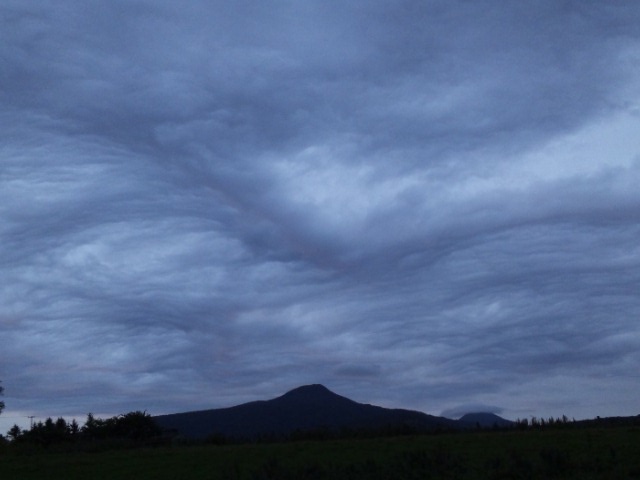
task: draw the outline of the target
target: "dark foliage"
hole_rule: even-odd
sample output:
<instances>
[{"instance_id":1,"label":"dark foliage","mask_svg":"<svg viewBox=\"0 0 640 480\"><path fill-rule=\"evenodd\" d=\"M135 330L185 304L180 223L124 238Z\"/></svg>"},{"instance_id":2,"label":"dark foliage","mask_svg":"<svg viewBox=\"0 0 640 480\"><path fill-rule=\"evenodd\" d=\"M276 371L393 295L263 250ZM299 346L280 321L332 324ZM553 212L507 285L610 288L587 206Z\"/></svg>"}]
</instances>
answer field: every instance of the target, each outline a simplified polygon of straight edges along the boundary
<instances>
[{"instance_id":1,"label":"dark foliage","mask_svg":"<svg viewBox=\"0 0 640 480\"><path fill-rule=\"evenodd\" d=\"M48 418L43 422L34 423L29 430L22 430L16 424L6 433L15 445L43 446L44 447L66 445L84 446L88 444L95 445L101 442L109 442L109 445L115 445L114 440L121 446L137 446L145 444L161 436L161 431L150 415L145 412L136 411L106 419L95 418L92 414L88 414L86 422L81 428L75 420L68 422L62 417L55 420Z\"/></svg>"},{"instance_id":2,"label":"dark foliage","mask_svg":"<svg viewBox=\"0 0 640 480\"><path fill-rule=\"evenodd\" d=\"M105 446L96 449L60 450L65 455L52 455L53 448L30 449L25 456L20 449L13 449L14 441L4 445L0 442L0 478L18 478L24 480L48 478L80 479L89 478L154 478L158 480L174 480L178 478L203 478L223 480L274 479L328 479L332 480L351 479L462 479L475 480L496 479L578 479L583 480L640 478L640 428L626 426L555 428L516 430L469 430L448 434L326 441L307 441L294 443L146 448L133 451L108 452Z\"/></svg>"}]
</instances>

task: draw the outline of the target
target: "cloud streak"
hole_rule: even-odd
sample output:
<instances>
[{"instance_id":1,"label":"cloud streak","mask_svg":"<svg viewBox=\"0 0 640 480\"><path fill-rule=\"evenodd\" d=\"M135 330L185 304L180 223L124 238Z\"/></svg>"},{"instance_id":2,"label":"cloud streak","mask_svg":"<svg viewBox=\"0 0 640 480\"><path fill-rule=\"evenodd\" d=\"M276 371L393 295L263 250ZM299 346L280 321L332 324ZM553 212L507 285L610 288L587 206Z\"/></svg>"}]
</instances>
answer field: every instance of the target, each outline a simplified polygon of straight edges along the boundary
<instances>
[{"instance_id":1,"label":"cloud streak","mask_svg":"<svg viewBox=\"0 0 640 480\"><path fill-rule=\"evenodd\" d=\"M553 2L507 6L491 2L322 2L224 5L197 1L179 9L169 2L104 3L11 1L3 3L0 33L2 128L0 135L0 333L0 377L6 390L4 421L19 415L81 415L89 411L114 414L139 408L161 413L227 405L274 396L298 384L321 383L356 400L439 413L461 405L493 405L507 416L636 414L640 264L640 193L638 54L640 9L629 4Z\"/></svg>"}]
</instances>

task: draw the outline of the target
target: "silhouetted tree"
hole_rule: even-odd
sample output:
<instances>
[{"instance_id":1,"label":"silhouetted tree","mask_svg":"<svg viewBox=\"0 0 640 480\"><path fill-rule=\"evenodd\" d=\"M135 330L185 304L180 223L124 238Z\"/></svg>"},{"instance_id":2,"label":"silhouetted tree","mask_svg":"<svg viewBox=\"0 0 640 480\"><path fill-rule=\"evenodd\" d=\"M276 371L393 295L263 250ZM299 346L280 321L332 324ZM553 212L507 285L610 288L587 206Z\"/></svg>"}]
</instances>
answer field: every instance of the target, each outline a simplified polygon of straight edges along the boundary
<instances>
[{"instance_id":1,"label":"silhouetted tree","mask_svg":"<svg viewBox=\"0 0 640 480\"><path fill-rule=\"evenodd\" d=\"M87 415L87 421L81 428L75 419L70 422L61 417L54 421L52 418L47 418L44 422L40 421L32 425L29 430L21 430L19 426L15 425L7 432L8 437L17 443L35 444L45 446L66 443L81 444L86 442L102 444L105 440L107 444L114 445L113 439L121 446L133 446L145 444L149 441L154 441L161 437L162 432L150 415L145 412L137 411L106 419L95 418L91 413Z\"/></svg>"},{"instance_id":2,"label":"silhouetted tree","mask_svg":"<svg viewBox=\"0 0 640 480\"><path fill-rule=\"evenodd\" d=\"M152 438L161 434L161 430L157 425L150 415L145 412L135 411L114 418L114 435L121 438L126 438L137 441Z\"/></svg>"},{"instance_id":3,"label":"silhouetted tree","mask_svg":"<svg viewBox=\"0 0 640 480\"><path fill-rule=\"evenodd\" d=\"M16 424L14 424L14 426L7 432L7 436L13 440L16 440L22 435L22 431L20 427Z\"/></svg>"},{"instance_id":4,"label":"silhouetted tree","mask_svg":"<svg viewBox=\"0 0 640 480\"><path fill-rule=\"evenodd\" d=\"M50 417L43 422L38 422L33 425L30 430L21 432L16 428L11 435L14 440L18 440L35 443L43 445L47 445L71 441L71 435L69 427L63 418L59 418L55 421Z\"/></svg>"},{"instance_id":5,"label":"silhouetted tree","mask_svg":"<svg viewBox=\"0 0 640 480\"><path fill-rule=\"evenodd\" d=\"M91 439L100 438L103 430L104 421L100 419L96 419L92 413L87 414L87 419L84 424L80 431L81 431L84 437Z\"/></svg>"},{"instance_id":6,"label":"silhouetted tree","mask_svg":"<svg viewBox=\"0 0 640 480\"><path fill-rule=\"evenodd\" d=\"M137 441L147 440L160 435L161 430L150 415L145 412L136 411L103 420L95 417L90 413L87 417L85 424L80 431L85 438L92 439L101 439L112 438L125 439Z\"/></svg>"},{"instance_id":7,"label":"silhouetted tree","mask_svg":"<svg viewBox=\"0 0 640 480\"><path fill-rule=\"evenodd\" d=\"M76 420L74 418L71 423L69 425L69 429L70 433L72 436L76 436L80 431L80 428Z\"/></svg>"},{"instance_id":8,"label":"silhouetted tree","mask_svg":"<svg viewBox=\"0 0 640 480\"><path fill-rule=\"evenodd\" d=\"M0 413L1 413L5 406L4 402L2 401L0 401ZM0 383L0 396L3 395L4 389ZM1 384L1 380L0 382Z\"/></svg>"}]
</instances>

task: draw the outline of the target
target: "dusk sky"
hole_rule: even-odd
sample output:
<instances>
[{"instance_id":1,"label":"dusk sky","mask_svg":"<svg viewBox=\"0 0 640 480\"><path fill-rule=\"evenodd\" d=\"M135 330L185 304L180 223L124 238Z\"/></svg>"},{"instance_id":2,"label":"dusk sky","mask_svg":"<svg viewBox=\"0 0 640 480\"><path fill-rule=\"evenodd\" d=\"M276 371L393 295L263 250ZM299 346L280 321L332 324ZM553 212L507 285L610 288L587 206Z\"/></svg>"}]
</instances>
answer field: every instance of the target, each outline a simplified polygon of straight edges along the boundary
<instances>
[{"instance_id":1,"label":"dusk sky","mask_svg":"<svg viewBox=\"0 0 640 480\"><path fill-rule=\"evenodd\" d=\"M222 407L280 395L299 385L318 383L357 401L454 417L467 411L492 411L510 419L553 415L579 418L640 414L640 3L634 0L443 1L336 1L0 0L0 380L5 389L0 431L48 417L110 416L137 410L158 414Z\"/></svg>"}]
</instances>

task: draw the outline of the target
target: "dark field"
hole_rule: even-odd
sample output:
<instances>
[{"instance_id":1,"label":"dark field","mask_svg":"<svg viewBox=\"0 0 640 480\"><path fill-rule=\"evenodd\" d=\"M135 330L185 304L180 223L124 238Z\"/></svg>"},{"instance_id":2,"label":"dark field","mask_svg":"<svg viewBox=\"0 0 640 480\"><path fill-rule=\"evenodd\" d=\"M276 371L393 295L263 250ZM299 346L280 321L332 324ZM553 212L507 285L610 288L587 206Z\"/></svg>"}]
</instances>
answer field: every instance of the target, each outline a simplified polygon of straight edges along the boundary
<instances>
[{"instance_id":1,"label":"dark field","mask_svg":"<svg viewBox=\"0 0 640 480\"><path fill-rule=\"evenodd\" d=\"M460 433L384 438L294 442L274 444L183 446L89 452L50 452L43 450L15 450L6 446L0 452L0 479L35 480L53 479L80 480L154 479L159 480L200 479L515 479L627 479L640 478L640 427L610 427L531 431L487 432Z\"/></svg>"}]
</instances>

